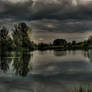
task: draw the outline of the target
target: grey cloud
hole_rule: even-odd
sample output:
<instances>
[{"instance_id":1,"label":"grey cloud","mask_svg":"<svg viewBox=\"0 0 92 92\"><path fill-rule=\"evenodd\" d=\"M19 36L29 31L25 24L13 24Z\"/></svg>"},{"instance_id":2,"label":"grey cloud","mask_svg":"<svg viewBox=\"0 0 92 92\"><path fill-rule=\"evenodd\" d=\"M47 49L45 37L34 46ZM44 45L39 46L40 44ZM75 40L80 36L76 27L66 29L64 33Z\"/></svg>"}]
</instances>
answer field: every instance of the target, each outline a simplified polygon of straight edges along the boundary
<instances>
[{"instance_id":1,"label":"grey cloud","mask_svg":"<svg viewBox=\"0 0 92 92\"><path fill-rule=\"evenodd\" d=\"M92 29L92 22L89 20L69 20L71 19L67 20L61 20L63 21L59 20L49 20L43 19L45 20L39 20L33 21L31 22L32 28L33 29L35 30L33 31L45 31L52 32L56 32L60 33L58 32L67 33L76 33L74 32L83 33L89 31L91 31Z\"/></svg>"},{"instance_id":2,"label":"grey cloud","mask_svg":"<svg viewBox=\"0 0 92 92\"><path fill-rule=\"evenodd\" d=\"M41 39L46 42L51 42L55 39L58 38L62 38L66 39L70 41L71 40L75 40L79 41L82 40L87 39L90 34L92 34L92 21L90 20L69 20L71 19L67 20L61 20L63 21L59 20L50 20L45 19L41 20L38 20L32 21L28 24L32 26L33 37L32 38L37 41L40 42L40 38Z\"/></svg>"},{"instance_id":3,"label":"grey cloud","mask_svg":"<svg viewBox=\"0 0 92 92\"><path fill-rule=\"evenodd\" d=\"M91 23L92 17L92 2L85 4L81 2L79 1L81 0L75 0L75 2L72 2L72 0L28 0L24 2L20 2L22 1L16 3L8 2L5 0L1 0L0 3L0 25L3 24L8 24L17 22L21 21L25 21L29 23L32 27L33 36L34 36L33 38L37 40L41 38L45 39L45 40L49 41L49 39L53 40L54 38L61 37L61 36L64 37L64 36L69 39L71 39L67 35L63 35L69 33L79 33L80 35L92 30L92 21ZM71 38L80 39L78 38L84 38L84 36L79 36L78 34L78 37L73 37L77 35L75 35Z\"/></svg>"},{"instance_id":4,"label":"grey cloud","mask_svg":"<svg viewBox=\"0 0 92 92\"><path fill-rule=\"evenodd\" d=\"M2 1L0 1L0 6L1 4L0 9L2 6L2 10L0 12L0 17L3 18L7 18L16 19L17 20L18 19L19 20L27 18L27 17L29 14L31 10L32 2L31 0L28 1L23 3L24 2L20 3L22 2L18 3L14 3Z\"/></svg>"},{"instance_id":5,"label":"grey cloud","mask_svg":"<svg viewBox=\"0 0 92 92\"><path fill-rule=\"evenodd\" d=\"M91 19L92 11L92 4L91 1L89 5L89 3L85 5L80 3L79 0L75 0L78 5L76 6L72 4L72 0L32 0L34 1L30 0L23 2L14 3L8 2L5 0L4 1L2 0L0 2L0 17L1 19L4 18L8 17L13 19L20 20L28 20L26 21L43 19L45 18L48 19L62 19L60 20L69 19Z\"/></svg>"},{"instance_id":6,"label":"grey cloud","mask_svg":"<svg viewBox=\"0 0 92 92\"><path fill-rule=\"evenodd\" d=\"M33 12L32 10L33 14L32 19L41 19L45 18L50 19L91 19L92 11L92 2L85 4L80 3L80 0L75 0L76 1L77 6L76 4L76 6L71 2L74 1L74 0L50 0L52 1L47 0L43 1L44 0L39 0L37 1L36 1L34 6L33 8Z\"/></svg>"}]
</instances>

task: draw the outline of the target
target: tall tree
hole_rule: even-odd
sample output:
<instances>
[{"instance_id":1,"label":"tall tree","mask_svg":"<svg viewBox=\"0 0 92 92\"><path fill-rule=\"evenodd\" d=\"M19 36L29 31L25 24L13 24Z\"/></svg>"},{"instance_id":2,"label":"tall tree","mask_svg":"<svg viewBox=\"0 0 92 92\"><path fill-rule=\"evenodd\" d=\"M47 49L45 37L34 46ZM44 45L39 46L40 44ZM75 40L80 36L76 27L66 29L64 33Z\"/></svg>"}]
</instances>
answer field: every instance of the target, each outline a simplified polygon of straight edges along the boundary
<instances>
[{"instance_id":1,"label":"tall tree","mask_svg":"<svg viewBox=\"0 0 92 92\"><path fill-rule=\"evenodd\" d=\"M29 37L28 34L29 30L31 33L31 28L28 27L26 23L18 23L20 24L16 24L14 27L13 35L15 46L16 44L16 48L21 48L32 49L33 47L32 42L31 42Z\"/></svg>"}]
</instances>

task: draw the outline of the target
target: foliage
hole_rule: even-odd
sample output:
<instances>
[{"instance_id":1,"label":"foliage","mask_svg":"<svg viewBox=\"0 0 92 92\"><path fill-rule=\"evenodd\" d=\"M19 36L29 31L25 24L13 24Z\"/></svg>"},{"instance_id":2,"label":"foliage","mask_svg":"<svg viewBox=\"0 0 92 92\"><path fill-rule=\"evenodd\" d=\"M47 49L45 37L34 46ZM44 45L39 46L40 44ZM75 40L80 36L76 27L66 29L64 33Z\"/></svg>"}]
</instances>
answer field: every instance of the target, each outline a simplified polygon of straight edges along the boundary
<instances>
[{"instance_id":1,"label":"foliage","mask_svg":"<svg viewBox=\"0 0 92 92\"><path fill-rule=\"evenodd\" d=\"M4 50L20 50L18 51L27 50L34 50L35 49L35 45L30 39L28 33L29 31L31 34L31 28L28 27L26 23L21 23L14 25L14 28L13 28L11 36L9 35L10 31L5 27L2 27L0 30L0 48Z\"/></svg>"},{"instance_id":2,"label":"foliage","mask_svg":"<svg viewBox=\"0 0 92 92\"><path fill-rule=\"evenodd\" d=\"M27 33L29 29L27 25L25 23L21 23L16 25L15 26L15 27L13 31L13 41L16 46L16 49L24 48L28 48L29 50L30 46L31 41L29 40L28 33Z\"/></svg>"},{"instance_id":3,"label":"foliage","mask_svg":"<svg viewBox=\"0 0 92 92\"><path fill-rule=\"evenodd\" d=\"M54 39L53 45L58 45L56 46L61 45L66 45L67 41L64 39L56 39L55 41Z\"/></svg>"}]
</instances>

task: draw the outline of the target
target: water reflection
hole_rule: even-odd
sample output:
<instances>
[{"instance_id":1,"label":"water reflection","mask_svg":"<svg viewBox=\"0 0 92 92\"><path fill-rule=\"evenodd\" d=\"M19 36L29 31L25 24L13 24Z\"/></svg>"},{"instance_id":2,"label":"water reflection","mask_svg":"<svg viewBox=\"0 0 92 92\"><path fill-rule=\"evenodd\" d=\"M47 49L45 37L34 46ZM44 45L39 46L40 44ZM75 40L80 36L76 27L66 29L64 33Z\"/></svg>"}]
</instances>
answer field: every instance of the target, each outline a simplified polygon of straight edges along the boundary
<instances>
[{"instance_id":1,"label":"water reflection","mask_svg":"<svg viewBox=\"0 0 92 92\"><path fill-rule=\"evenodd\" d=\"M9 70L8 60L6 58L2 57L1 56L0 64L0 68L3 72L7 72L8 68Z\"/></svg>"},{"instance_id":2,"label":"water reflection","mask_svg":"<svg viewBox=\"0 0 92 92\"><path fill-rule=\"evenodd\" d=\"M16 70L16 74L22 76L26 76L28 73L30 69L29 64L30 58L30 54L28 54L23 52L21 53L19 58L15 58L14 60L13 67L14 65L14 70Z\"/></svg>"},{"instance_id":3,"label":"water reflection","mask_svg":"<svg viewBox=\"0 0 92 92\"><path fill-rule=\"evenodd\" d=\"M75 88L77 85L77 87L81 85L86 85L90 83L92 83L92 50L88 50L90 51L42 51L44 52L36 51L32 52L33 56L31 55L27 52L7 52L0 55L1 58L0 63L0 92L7 92L7 90L10 92L44 92L72 92L72 88ZM13 73L15 77L7 77L12 73ZM7 75L1 76L2 72L2 71Z\"/></svg>"},{"instance_id":4,"label":"water reflection","mask_svg":"<svg viewBox=\"0 0 92 92\"><path fill-rule=\"evenodd\" d=\"M85 56L89 58L92 63L92 50L87 51L85 52Z\"/></svg>"},{"instance_id":5,"label":"water reflection","mask_svg":"<svg viewBox=\"0 0 92 92\"><path fill-rule=\"evenodd\" d=\"M10 63L12 59L6 59L10 56L6 53L8 52L2 51L0 54L0 68L3 72L7 72L7 71L9 68L9 63Z\"/></svg>"},{"instance_id":6,"label":"water reflection","mask_svg":"<svg viewBox=\"0 0 92 92\"><path fill-rule=\"evenodd\" d=\"M54 55L57 56L66 56L67 52L65 51L54 51Z\"/></svg>"},{"instance_id":7,"label":"water reflection","mask_svg":"<svg viewBox=\"0 0 92 92\"><path fill-rule=\"evenodd\" d=\"M13 72L17 75L22 76L26 76L31 68L31 65L29 63L31 59L31 57L30 53L26 52L2 52L0 55L0 70L4 72L8 72L9 70L10 68L11 70L11 66L13 68L12 71Z\"/></svg>"},{"instance_id":8,"label":"water reflection","mask_svg":"<svg viewBox=\"0 0 92 92\"><path fill-rule=\"evenodd\" d=\"M77 50L73 51L55 51L54 49L54 55L57 56L61 56L59 57L70 55L75 56L79 54L84 56L84 58L87 57L91 63L92 61L92 50L84 51L75 51Z\"/></svg>"},{"instance_id":9,"label":"water reflection","mask_svg":"<svg viewBox=\"0 0 92 92\"><path fill-rule=\"evenodd\" d=\"M5 73L9 71L10 71L14 74L18 76L24 76L24 77L28 75L29 72L30 74L33 66L33 70L32 72L34 75L35 71L38 75L38 71L43 71L45 75L47 71L50 75L53 70L54 74L56 72L61 72L68 71L72 68L74 71L74 68L80 67L78 68L82 69L83 67L83 63L82 65L81 61L86 62L84 61L88 61L92 62L92 50L88 50L90 51L48 51L42 52L38 51L31 53L34 54L34 59L32 59L32 55L28 52L7 52L3 51L0 55L0 70L4 72ZM31 65L30 61L34 63ZM76 61L75 62L75 63L72 62ZM45 68L45 72L44 70ZM62 68L62 71L61 70Z\"/></svg>"}]
</instances>

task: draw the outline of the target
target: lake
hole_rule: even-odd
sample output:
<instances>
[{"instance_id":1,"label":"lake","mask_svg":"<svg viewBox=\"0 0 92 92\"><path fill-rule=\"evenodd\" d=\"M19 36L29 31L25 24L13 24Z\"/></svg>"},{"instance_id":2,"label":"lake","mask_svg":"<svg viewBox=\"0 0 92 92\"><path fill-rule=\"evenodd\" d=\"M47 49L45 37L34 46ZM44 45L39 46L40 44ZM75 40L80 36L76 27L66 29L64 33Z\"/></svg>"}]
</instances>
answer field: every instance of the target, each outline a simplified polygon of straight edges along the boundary
<instances>
[{"instance_id":1,"label":"lake","mask_svg":"<svg viewBox=\"0 0 92 92\"><path fill-rule=\"evenodd\" d=\"M1 54L0 59L0 92L39 92L72 92L73 88L76 88L81 86L81 85L85 87L86 86L89 84L91 85L92 81L92 50L86 51L82 51L78 50L76 51L43 51L25 52L8 52Z\"/></svg>"}]
</instances>

